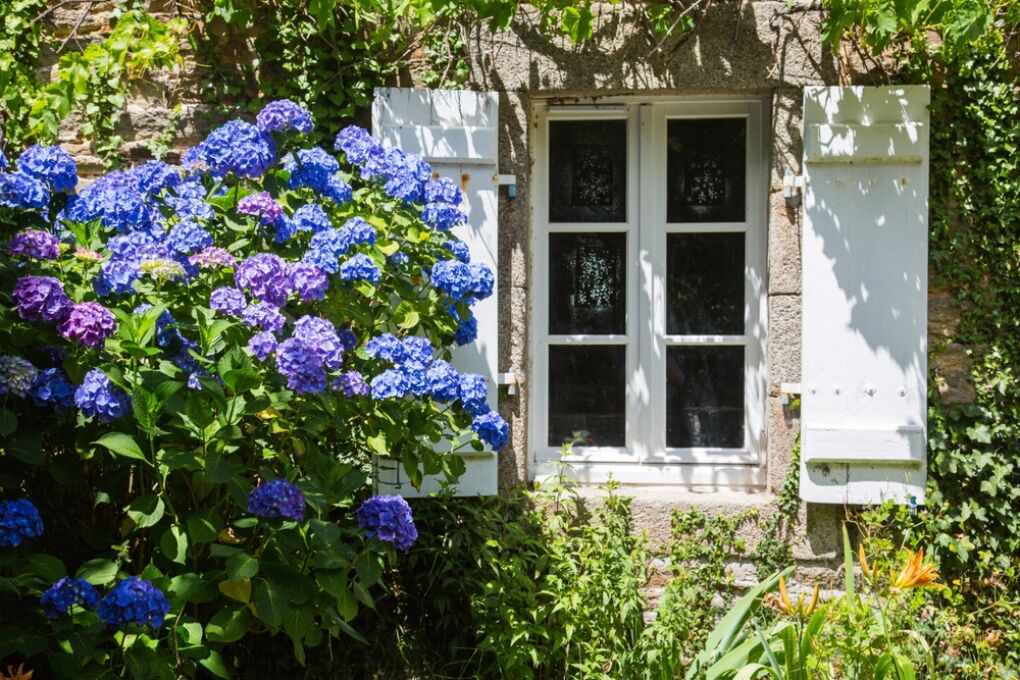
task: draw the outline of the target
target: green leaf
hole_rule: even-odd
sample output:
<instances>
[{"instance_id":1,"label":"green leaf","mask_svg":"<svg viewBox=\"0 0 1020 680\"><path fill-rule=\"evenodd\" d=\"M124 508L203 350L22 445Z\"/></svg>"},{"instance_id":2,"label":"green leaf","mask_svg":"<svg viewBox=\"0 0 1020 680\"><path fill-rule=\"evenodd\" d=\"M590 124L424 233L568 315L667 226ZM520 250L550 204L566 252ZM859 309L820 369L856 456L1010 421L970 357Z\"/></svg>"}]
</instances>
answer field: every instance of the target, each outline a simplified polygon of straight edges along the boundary
<instances>
[{"instance_id":1,"label":"green leaf","mask_svg":"<svg viewBox=\"0 0 1020 680\"><path fill-rule=\"evenodd\" d=\"M127 514L131 520L135 523L138 528L146 528L157 524L163 517L165 513L165 505L161 497L151 494L146 494L135 499L127 508Z\"/></svg>"},{"instance_id":2,"label":"green leaf","mask_svg":"<svg viewBox=\"0 0 1020 680\"><path fill-rule=\"evenodd\" d=\"M244 552L239 552L228 557L225 564L228 577L232 580L239 580L256 576L259 571L259 560L252 555Z\"/></svg>"},{"instance_id":3,"label":"green leaf","mask_svg":"<svg viewBox=\"0 0 1020 680\"><path fill-rule=\"evenodd\" d=\"M282 624L289 608L288 604L281 591L269 581L261 581L256 588L253 603L255 607L257 616L272 629L278 629Z\"/></svg>"},{"instance_id":4,"label":"green leaf","mask_svg":"<svg viewBox=\"0 0 1020 680\"><path fill-rule=\"evenodd\" d=\"M250 577L238 580L229 580L218 583L218 587L221 593L227 597L247 605L251 601L252 589Z\"/></svg>"},{"instance_id":5,"label":"green leaf","mask_svg":"<svg viewBox=\"0 0 1020 680\"><path fill-rule=\"evenodd\" d=\"M251 621L251 615L246 606L224 609L215 614L206 625L205 631L207 639L212 642L225 643L235 642L243 637L248 631Z\"/></svg>"},{"instance_id":6,"label":"green leaf","mask_svg":"<svg viewBox=\"0 0 1020 680\"><path fill-rule=\"evenodd\" d=\"M215 650L209 650L208 655L199 660L199 664L205 668L217 677L226 680L231 679L231 674L223 660L222 656Z\"/></svg>"},{"instance_id":7,"label":"green leaf","mask_svg":"<svg viewBox=\"0 0 1020 680\"><path fill-rule=\"evenodd\" d=\"M185 565L189 546L187 533L180 526L174 525L165 531L160 538L160 549L163 555L172 562Z\"/></svg>"},{"instance_id":8,"label":"green leaf","mask_svg":"<svg viewBox=\"0 0 1020 680\"><path fill-rule=\"evenodd\" d=\"M213 509L209 509L193 513L186 521L187 530L192 543L199 544L206 543L210 543L216 540L219 532L223 527L222 521L217 513Z\"/></svg>"},{"instance_id":9,"label":"green leaf","mask_svg":"<svg viewBox=\"0 0 1020 680\"><path fill-rule=\"evenodd\" d=\"M842 522L842 532L844 552L844 568L845 572L844 576L845 582L844 586L846 595L850 600L857 601L853 563L853 553L847 527L847 522Z\"/></svg>"},{"instance_id":10,"label":"green leaf","mask_svg":"<svg viewBox=\"0 0 1020 680\"><path fill-rule=\"evenodd\" d=\"M105 435L98 440L94 441L93 444L97 444L106 448L114 454L119 456L148 462L145 456L139 446L131 436L123 433L114 432Z\"/></svg>"},{"instance_id":11,"label":"green leaf","mask_svg":"<svg viewBox=\"0 0 1020 680\"><path fill-rule=\"evenodd\" d=\"M118 572L118 566L114 561L103 559L93 559L82 564L76 572L76 577L84 579L94 586L99 586L106 585L114 581Z\"/></svg>"},{"instance_id":12,"label":"green leaf","mask_svg":"<svg viewBox=\"0 0 1020 680\"><path fill-rule=\"evenodd\" d=\"M16 415L11 411L5 408L0 408L0 436L7 436L13 433L17 429L18 423Z\"/></svg>"}]
</instances>

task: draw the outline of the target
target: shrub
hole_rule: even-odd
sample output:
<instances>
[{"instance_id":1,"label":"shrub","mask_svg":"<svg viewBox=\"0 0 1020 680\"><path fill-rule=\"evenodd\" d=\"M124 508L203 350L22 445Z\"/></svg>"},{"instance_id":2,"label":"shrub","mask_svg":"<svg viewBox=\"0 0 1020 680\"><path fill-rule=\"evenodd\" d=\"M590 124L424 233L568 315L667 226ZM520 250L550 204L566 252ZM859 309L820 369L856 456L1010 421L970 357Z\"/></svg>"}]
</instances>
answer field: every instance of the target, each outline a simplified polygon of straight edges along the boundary
<instances>
[{"instance_id":1,"label":"shrub","mask_svg":"<svg viewBox=\"0 0 1020 680\"><path fill-rule=\"evenodd\" d=\"M193 676L200 666L224 678L230 673L221 651L252 632L286 633L299 660L326 636L354 635L358 609L371 606L382 569L415 540L413 521L402 499L372 499L356 514L376 454L396 458L413 482L428 473L455 478L464 470L460 458L434 445L447 438L477 449L505 444L507 424L487 407L484 379L459 373L447 364L451 346L471 323L471 303L491 293L492 274L484 266L462 263L453 287L449 263L467 251L448 229L464 221L459 189L418 158L381 145L363 130L348 127L337 136L336 153L299 147L312 124L307 112L288 102L273 102L253 124L231 120L185 154L183 170L156 161L106 175L80 189L73 160L57 147L31 147L12 163L0 154L0 229L8 242L0 259L0 344L0 425L2 508L0 658L19 656L40 675L86 677L125 667L135 678Z\"/></svg>"}]
</instances>

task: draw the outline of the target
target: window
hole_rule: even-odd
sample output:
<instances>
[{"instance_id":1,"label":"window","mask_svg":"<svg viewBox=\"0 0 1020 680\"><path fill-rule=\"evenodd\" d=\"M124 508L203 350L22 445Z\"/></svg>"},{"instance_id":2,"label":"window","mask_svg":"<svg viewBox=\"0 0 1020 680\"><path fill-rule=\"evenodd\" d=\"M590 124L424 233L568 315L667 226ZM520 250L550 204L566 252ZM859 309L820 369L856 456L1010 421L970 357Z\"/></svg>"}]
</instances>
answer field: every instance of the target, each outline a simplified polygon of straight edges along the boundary
<instances>
[{"instance_id":1,"label":"window","mask_svg":"<svg viewBox=\"0 0 1020 680\"><path fill-rule=\"evenodd\" d=\"M561 457L563 442L573 443L568 459L581 479L598 483L610 474L625 483L701 486L759 486L763 484L764 336L765 307L764 274L765 195L760 100L688 100L676 101L623 101L587 106L543 106L537 113L534 143L532 351L533 363L531 441L536 476L547 474Z\"/></svg>"}]
</instances>

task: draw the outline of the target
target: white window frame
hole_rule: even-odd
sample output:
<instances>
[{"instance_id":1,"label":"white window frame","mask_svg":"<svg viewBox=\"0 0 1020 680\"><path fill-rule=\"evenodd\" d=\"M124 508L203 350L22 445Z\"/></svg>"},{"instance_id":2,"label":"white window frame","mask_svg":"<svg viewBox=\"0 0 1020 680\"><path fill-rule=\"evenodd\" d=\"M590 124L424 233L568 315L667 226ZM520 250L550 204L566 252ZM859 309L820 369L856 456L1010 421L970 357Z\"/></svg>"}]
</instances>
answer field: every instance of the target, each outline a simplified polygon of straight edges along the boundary
<instances>
[{"instance_id":1,"label":"white window frame","mask_svg":"<svg viewBox=\"0 0 1020 680\"><path fill-rule=\"evenodd\" d=\"M704 488L763 487L765 482L764 421L766 384L765 349L767 309L765 261L767 159L764 146L763 99L747 97L612 98L561 105L539 100L534 108L532 198L530 344L532 361L529 397L530 477L539 478L556 473L559 460L570 464L573 475L583 482L600 483L611 477L625 484L648 484ZM743 118L747 120L745 222L723 223L665 223L666 121L680 118ZM745 232L745 334L736 336L668 336L665 332L666 238L669 233ZM548 133L550 121L627 119L628 123L626 223L550 223L548 219ZM716 346L738 344L745 346L744 446L738 449L666 448L666 381L665 350L669 345ZM623 232L627 233L626 335L548 335L549 268L549 233ZM549 346L626 344L625 447L574 446L565 457L560 447L548 447Z\"/></svg>"}]
</instances>

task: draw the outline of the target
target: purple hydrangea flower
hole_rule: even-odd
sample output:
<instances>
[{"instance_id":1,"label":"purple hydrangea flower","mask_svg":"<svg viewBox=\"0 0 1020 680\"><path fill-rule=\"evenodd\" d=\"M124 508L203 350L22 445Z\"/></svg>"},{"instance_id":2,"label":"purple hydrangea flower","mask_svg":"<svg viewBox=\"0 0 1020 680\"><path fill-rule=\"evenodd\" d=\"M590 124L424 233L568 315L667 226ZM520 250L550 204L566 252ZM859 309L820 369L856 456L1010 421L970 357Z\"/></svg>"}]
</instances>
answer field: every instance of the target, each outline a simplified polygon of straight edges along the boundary
<instances>
[{"instance_id":1,"label":"purple hydrangea flower","mask_svg":"<svg viewBox=\"0 0 1020 680\"><path fill-rule=\"evenodd\" d=\"M495 411L489 411L489 412L475 417L471 425L471 429L477 433L480 439L491 446L496 451L501 450L506 444L509 438L509 427L505 420Z\"/></svg>"},{"instance_id":2,"label":"purple hydrangea flower","mask_svg":"<svg viewBox=\"0 0 1020 680\"><path fill-rule=\"evenodd\" d=\"M333 381L331 386L333 390L342 392L347 397L366 396L371 392L370 387L359 372L355 371L349 371L340 375Z\"/></svg>"},{"instance_id":3,"label":"purple hydrangea flower","mask_svg":"<svg viewBox=\"0 0 1020 680\"><path fill-rule=\"evenodd\" d=\"M210 308L233 316L241 316L247 306L247 301L243 293L235 288L225 286L213 290L210 296Z\"/></svg>"},{"instance_id":4,"label":"purple hydrangea flower","mask_svg":"<svg viewBox=\"0 0 1020 680\"><path fill-rule=\"evenodd\" d=\"M406 395L410 388L407 379L403 373L399 370L389 369L381 373L371 380L372 397L377 400L396 398Z\"/></svg>"},{"instance_id":5,"label":"purple hydrangea flower","mask_svg":"<svg viewBox=\"0 0 1020 680\"><path fill-rule=\"evenodd\" d=\"M99 604L97 612L100 618L109 626L122 626L129 623L148 625L155 629L161 626L171 606L165 595L149 581L132 576L115 585Z\"/></svg>"},{"instance_id":6,"label":"purple hydrangea flower","mask_svg":"<svg viewBox=\"0 0 1020 680\"><path fill-rule=\"evenodd\" d=\"M26 173L20 171L12 173L0 174L0 206L5 206L13 208L22 208L42 210L49 205L50 196L48 187L42 182Z\"/></svg>"},{"instance_id":7,"label":"purple hydrangea flower","mask_svg":"<svg viewBox=\"0 0 1020 680\"><path fill-rule=\"evenodd\" d=\"M342 280L349 281L365 280L375 285L379 283L381 276L381 272L379 268L372 259L367 255L360 253L353 256L341 264L339 270L339 276Z\"/></svg>"},{"instance_id":8,"label":"purple hydrangea flower","mask_svg":"<svg viewBox=\"0 0 1020 680\"><path fill-rule=\"evenodd\" d=\"M429 180L424 187L423 198L425 203L444 203L458 206L462 203L463 197L461 190L454 181L448 178L441 177Z\"/></svg>"},{"instance_id":9,"label":"purple hydrangea flower","mask_svg":"<svg viewBox=\"0 0 1020 680\"><path fill-rule=\"evenodd\" d=\"M116 317L106 308L97 302L81 302L71 306L66 315L58 325L57 330L64 338L78 342L88 347L95 348L101 347L105 342L117 329Z\"/></svg>"},{"instance_id":10,"label":"purple hydrangea flower","mask_svg":"<svg viewBox=\"0 0 1020 680\"><path fill-rule=\"evenodd\" d=\"M68 379L66 374L62 369L54 367L43 370L38 373L31 387L30 394L34 403L38 406L50 406L58 413L63 412L73 406L75 387Z\"/></svg>"},{"instance_id":11,"label":"purple hydrangea flower","mask_svg":"<svg viewBox=\"0 0 1020 680\"><path fill-rule=\"evenodd\" d=\"M294 212L293 219L296 228L301 231L310 231L317 233L332 228L332 223L323 209L318 204L310 203L302 206Z\"/></svg>"},{"instance_id":12,"label":"purple hydrangea flower","mask_svg":"<svg viewBox=\"0 0 1020 680\"><path fill-rule=\"evenodd\" d=\"M470 252L466 243L457 239L445 242L442 246L451 251L456 259L466 264L470 262Z\"/></svg>"},{"instance_id":13,"label":"purple hydrangea flower","mask_svg":"<svg viewBox=\"0 0 1020 680\"><path fill-rule=\"evenodd\" d=\"M283 99L268 103L257 115L256 120L258 129L264 133L275 132L285 132L289 130L294 130L306 134L312 132L314 125L311 113L307 110L289 99Z\"/></svg>"},{"instance_id":14,"label":"purple hydrangea flower","mask_svg":"<svg viewBox=\"0 0 1020 680\"><path fill-rule=\"evenodd\" d=\"M400 340L391 334L385 333L369 340L366 344L366 352L369 356L397 363L402 363L406 357L406 351Z\"/></svg>"},{"instance_id":15,"label":"purple hydrangea flower","mask_svg":"<svg viewBox=\"0 0 1020 680\"><path fill-rule=\"evenodd\" d=\"M235 285L240 289L249 290L254 297L277 306L282 306L293 287L293 283L289 275L286 263L277 255L270 253L259 253L250 257L239 265L235 273Z\"/></svg>"},{"instance_id":16,"label":"purple hydrangea flower","mask_svg":"<svg viewBox=\"0 0 1020 680\"><path fill-rule=\"evenodd\" d=\"M259 216L262 224L269 225L276 225L283 216L283 208L272 197L268 192L263 191L245 196L239 200L236 208L239 213L254 216Z\"/></svg>"},{"instance_id":17,"label":"purple hydrangea flower","mask_svg":"<svg viewBox=\"0 0 1020 680\"><path fill-rule=\"evenodd\" d=\"M472 281L472 273L468 265L456 260L443 260L436 263L432 268L430 277L433 287L447 294L454 299L460 300L471 291Z\"/></svg>"},{"instance_id":18,"label":"purple hydrangea flower","mask_svg":"<svg viewBox=\"0 0 1020 680\"><path fill-rule=\"evenodd\" d=\"M41 536L44 529L42 519L36 506L26 498L17 500L0 503L0 547L15 548L26 538Z\"/></svg>"},{"instance_id":19,"label":"purple hydrangea flower","mask_svg":"<svg viewBox=\"0 0 1020 680\"><path fill-rule=\"evenodd\" d=\"M286 323L286 319L276 306L265 302L259 302L249 305L242 313L241 317L243 325L253 328L262 328L263 330L278 333L282 331Z\"/></svg>"},{"instance_id":20,"label":"purple hydrangea flower","mask_svg":"<svg viewBox=\"0 0 1020 680\"><path fill-rule=\"evenodd\" d=\"M370 151L374 149L381 150L381 146L365 129L351 124L339 132L335 138L334 149L344 152L347 162L358 165L365 163L369 159Z\"/></svg>"},{"instance_id":21,"label":"purple hydrangea flower","mask_svg":"<svg viewBox=\"0 0 1020 680\"><path fill-rule=\"evenodd\" d=\"M283 478L278 478L260 485L251 491L248 498L248 512L261 518L285 518L301 522L305 517L306 511L306 502L299 486Z\"/></svg>"},{"instance_id":22,"label":"purple hydrangea flower","mask_svg":"<svg viewBox=\"0 0 1020 680\"><path fill-rule=\"evenodd\" d=\"M189 254L212 245L214 240L207 230L192 222L181 222L171 229L166 240L167 246L180 253Z\"/></svg>"},{"instance_id":23,"label":"purple hydrangea flower","mask_svg":"<svg viewBox=\"0 0 1020 680\"><path fill-rule=\"evenodd\" d=\"M306 315L298 319L294 324L292 337L302 341L315 355L325 368L329 370L336 370L340 367L343 357L343 346L332 323L321 317Z\"/></svg>"},{"instance_id":24,"label":"purple hydrangea flower","mask_svg":"<svg viewBox=\"0 0 1020 680\"><path fill-rule=\"evenodd\" d=\"M11 256L29 257L39 259L58 259L60 254L59 243L56 237L48 232L32 229L28 229L12 235L8 248Z\"/></svg>"},{"instance_id":25,"label":"purple hydrangea flower","mask_svg":"<svg viewBox=\"0 0 1020 680\"><path fill-rule=\"evenodd\" d=\"M281 375L287 378L287 387L299 393L318 393L324 391L327 385L326 374L318 351L312 346L298 338L292 337L279 345L276 352L277 368Z\"/></svg>"},{"instance_id":26,"label":"purple hydrangea flower","mask_svg":"<svg viewBox=\"0 0 1020 680\"><path fill-rule=\"evenodd\" d=\"M277 346L277 341L275 335L269 331L262 331L252 336L247 343L247 350L262 362L271 357Z\"/></svg>"},{"instance_id":27,"label":"purple hydrangea flower","mask_svg":"<svg viewBox=\"0 0 1020 680\"><path fill-rule=\"evenodd\" d=\"M51 585L40 597L40 603L44 613L49 619L57 619L68 612L72 605L76 604L80 606L95 610L99 604L99 593L89 582L81 578L63 577Z\"/></svg>"},{"instance_id":28,"label":"purple hydrangea flower","mask_svg":"<svg viewBox=\"0 0 1020 680\"><path fill-rule=\"evenodd\" d=\"M492 294L495 282L493 273L489 267L482 263L472 263L468 265L471 279L468 289L471 295L474 300L479 300L487 298Z\"/></svg>"},{"instance_id":29,"label":"purple hydrangea flower","mask_svg":"<svg viewBox=\"0 0 1020 680\"><path fill-rule=\"evenodd\" d=\"M19 356L3 355L0 359L0 395L9 394L18 397L24 397L28 395L37 376L38 370L31 362Z\"/></svg>"},{"instance_id":30,"label":"purple hydrangea flower","mask_svg":"<svg viewBox=\"0 0 1020 680\"><path fill-rule=\"evenodd\" d=\"M113 294L133 294L135 291L133 283L141 276L138 264L129 260L110 260L102 264L99 271L93 281L93 289L98 297L108 297Z\"/></svg>"},{"instance_id":31,"label":"purple hydrangea flower","mask_svg":"<svg viewBox=\"0 0 1020 680\"><path fill-rule=\"evenodd\" d=\"M324 299L329 285L329 280L325 272L312 264L302 262L289 264L289 271L296 290L303 300L307 302Z\"/></svg>"},{"instance_id":32,"label":"purple hydrangea flower","mask_svg":"<svg viewBox=\"0 0 1020 680\"><path fill-rule=\"evenodd\" d=\"M260 177L275 162L276 148L270 136L262 132L255 126L240 120L235 119L212 131L207 138L185 153L182 159L186 166L202 164L207 167L215 177L222 177L231 172L240 177Z\"/></svg>"},{"instance_id":33,"label":"purple hydrangea flower","mask_svg":"<svg viewBox=\"0 0 1020 680\"><path fill-rule=\"evenodd\" d=\"M101 371L97 369L92 369L85 376L81 385L74 392L74 403L85 417L97 417L98 421L104 423L115 420L130 413L130 405L127 395L122 391L114 386L108 377Z\"/></svg>"},{"instance_id":34,"label":"purple hydrangea flower","mask_svg":"<svg viewBox=\"0 0 1020 680\"><path fill-rule=\"evenodd\" d=\"M368 537L391 543L401 551L408 551L417 539L418 535L413 519L411 508L401 496L387 496L381 495L370 498L363 503L356 512L358 524L365 530Z\"/></svg>"},{"instance_id":35,"label":"purple hydrangea flower","mask_svg":"<svg viewBox=\"0 0 1020 680\"><path fill-rule=\"evenodd\" d=\"M213 246L205 248L189 257L189 261L193 264L208 269L220 267L234 267L236 264L236 260L230 252L223 248Z\"/></svg>"},{"instance_id":36,"label":"purple hydrangea flower","mask_svg":"<svg viewBox=\"0 0 1020 680\"><path fill-rule=\"evenodd\" d=\"M422 213L422 218L424 222L434 229L441 231L447 231L457 225L464 224L467 220L466 214L458 207L454 205L445 203L428 203L425 207Z\"/></svg>"},{"instance_id":37,"label":"purple hydrangea flower","mask_svg":"<svg viewBox=\"0 0 1020 680\"><path fill-rule=\"evenodd\" d=\"M49 184L53 190L59 192L72 190L78 183L76 164L70 155L59 146L42 146L37 144L30 147L24 151L18 159L17 163L19 170Z\"/></svg>"},{"instance_id":38,"label":"purple hydrangea flower","mask_svg":"<svg viewBox=\"0 0 1020 680\"><path fill-rule=\"evenodd\" d=\"M445 402L454 401L460 397L461 374L448 362L440 359L435 361L429 366L426 376L428 394L436 400Z\"/></svg>"},{"instance_id":39,"label":"purple hydrangea flower","mask_svg":"<svg viewBox=\"0 0 1020 680\"><path fill-rule=\"evenodd\" d=\"M71 307L71 302L66 294L60 281L54 277L38 276L22 276L17 281L10 297L21 318L30 321L58 321L64 317Z\"/></svg>"},{"instance_id":40,"label":"purple hydrangea flower","mask_svg":"<svg viewBox=\"0 0 1020 680\"><path fill-rule=\"evenodd\" d=\"M349 219L345 222L340 231L341 237L349 246L365 243L370 244L376 244L377 232L375 227L362 218L357 216Z\"/></svg>"}]
</instances>

